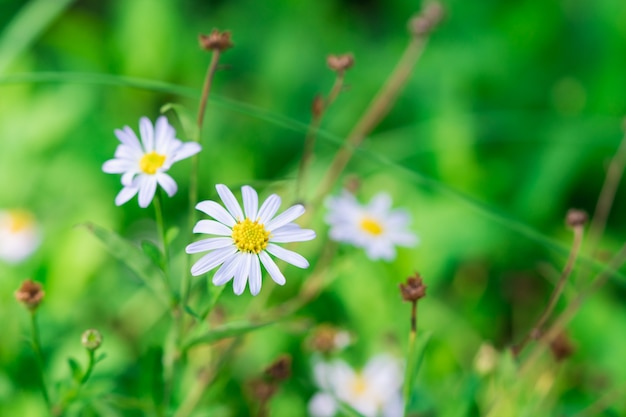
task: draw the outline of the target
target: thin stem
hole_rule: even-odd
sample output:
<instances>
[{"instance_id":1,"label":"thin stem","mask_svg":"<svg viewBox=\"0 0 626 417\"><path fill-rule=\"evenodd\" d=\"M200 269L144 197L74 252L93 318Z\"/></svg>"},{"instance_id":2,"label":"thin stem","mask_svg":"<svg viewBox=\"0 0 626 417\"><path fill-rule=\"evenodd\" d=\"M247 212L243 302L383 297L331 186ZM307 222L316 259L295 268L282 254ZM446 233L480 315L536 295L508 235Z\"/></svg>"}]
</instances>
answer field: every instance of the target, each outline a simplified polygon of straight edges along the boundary
<instances>
[{"instance_id":1,"label":"thin stem","mask_svg":"<svg viewBox=\"0 0 626 417\"><path fill-rule=\"evenodd\" d=\"M32 310L31 313L32 345L34 351L37 363L39 369L41 389L44 400L49 410L51 408L51 404L49 395L47 389L44 373L44 363L39 334L37 322L36 317L36 310Z\"/></svg>"},{"instance_id":2,"label":"thin stem","mask_svg":"<svg viewBox=\"0 0 626 417\"><path fill-rule=\"evenodd\" d=\"M595 402L591 404L587 407L571 417L593 417L601 415L601 413L610 407L610 405L623 398L626 390L626 385L622 385L610 390L600 397Z\"/></svg>"},{"instance_id":3,"label":"thin stem","mask_svg":"<svg viewBox=\"0 0 626 417\"><path fill-rule=\"evenodd\" d=\"M95 366L95 351L90 349L87 349L88 357L88 365L87 369L80 382L81 386L85 384L88 380Z\"/></svg>"},{"instance_id":4,"label":"thin stem","mask_svg":"<svg viewBox=\"0 0 626 417\"><path fill-rule=\"evenodd\" d=\"M168 286L172 292L173 290L170 282L169 271L169 251L165 228L164 221L162 206L161 195L160 191L158 191L155 196L153 203L155 211L155 219L157 227L157 231L160 239L161 239L163 247L163 255L162 267L165 274L167 287ZM172 298L174 295L172 293Z\"/></svg>"},{"instance_id":5,"label":"thin stem","mask_svg":"<svg viewBox=\"0 0 626 417\"><path fill-rule=\"evenodd\" d=\"M414 338L417 331L417 301L413 301L412 303L411 310L411 332L413 335Z\"/></svg>"},{"instance_id":6,"label":"thin stem","mask_svg":"<svg viewBox=\"0 0 626 417\"><path fill-rule=\"evenodd\" d=\"M373 99L369 106L348 136L344 145L336 155L331 164L326 175L321 182L314 200L314 205L317 206L321 199L326 195L343 171L357 148L371 131L373 130L389 111L408 79L416 63L423 52L426 42L426 38L413 36L394 70L379 92Z\"/></svg>"},{"instance_id":7,"label":"thin stem","mask_svg":"<svg viewBox=\"0 0 626 417\"><path fill-rule=\"evenodd\" d=\"M202 95L200 100L196 123L195 137L191 139L197 143L201 143L201 136L208 99L211 89L213 79L220 59L221 51L216 49L212 51L211 60L207 69L203 85ZM196 221L196 212L195 208L198 198L199 154L192 155L189 194L189 224L190 242L193 236L192 231ZM180 304L184 306L187 304L190 290L190 259L187 255L181 282Z\"/></svg>"},{"instance_id":8,"label":"thin stem","mask_svg":"<svg viewBox=\"0 0 626 417\"><path fill-rule=\"evenodd\" d=\"M318 131L322 120L328 108L335 100L343 88L345 71L337 71L334 83L326 99L323 100L316 96L315 100L322 100L321 109L316 109L317 104L314 100L313 107L313 116L306 135L303 153L299 167L296 188L296 195L299 199L303 198L303 189L305 184L306 176L313 154L316 137Z\"/></svg>"},{"instance_id":9,"label":"thin stem","mask_svg":"<svg viewBox=\"0 0 626 417\"><path fill-rule=\"evenodd\" d=\"M574 234L573 241L569 256L556 286L551 295L547 305L544 311L536 323L522 341L517 346L514 353L519 354L530 340L537 339L541 336L541 332L545 324L552 314L563 291L566 283L572 271L576 260L580 252L582 241L584 228L582 225L578 225L573 228Z\"/></svg>"},{"instance_id":10,"label":"thin stem","mask_svg":"<svg viewBox=\"0 0 626 417\"><path fill-rule=\"evenodd\" d=\"M626 166L626 134L625 134L614 157L613 157L609 166L607 172L596 206L590 225L588 244L593 255L597 249L598 244L604 233L608 217L614 200L615 194L622 177L623 172Z\"/></svg>"},{"instance_id":11,"label":"thin stem","mask_svg":"<svg viewBox=\"0 0 626 417\"><path fill-rule=\"evenodd\" d=\"M586 299L600 289L607 281L613 272L617 270L626 260L626 244L624 244L605 269L592 283L587 290L583 292L569 304L567 308L562 312L552 325L540 338L541 343L536 346L532 353L525 361L520 368L520 373L527 372L538 359L542 353L546 346L550 345L567 324L571 321Z\"/></svg>"}]
</instances>

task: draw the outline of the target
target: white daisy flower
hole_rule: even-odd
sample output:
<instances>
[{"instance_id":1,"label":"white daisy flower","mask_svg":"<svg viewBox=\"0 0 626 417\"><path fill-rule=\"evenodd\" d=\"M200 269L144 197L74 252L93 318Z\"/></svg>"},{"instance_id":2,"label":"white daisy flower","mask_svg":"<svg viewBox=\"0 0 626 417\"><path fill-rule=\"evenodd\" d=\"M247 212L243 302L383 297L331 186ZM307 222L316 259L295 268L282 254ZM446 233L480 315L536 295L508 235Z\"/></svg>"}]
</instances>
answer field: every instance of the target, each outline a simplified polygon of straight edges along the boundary
<instances>
[{"instance_id":1,"label":"white daisy flower","mask_svg":"<svg viewBox=\"0 0 626 417\"><path fill-rule=\"evenodd\" d=\"M408 230L408 226L411 220L409 214L403 209L391 209L391 197L386 193L380 193L373 197L368 205L362 206L353 195L344 190L339 197L329 197L326 202L329 212L325 220L331 227L329 232L331 239L364 248L368 257L373 260L382 259L390 261L394 259L396 255L395 246L411 247L417 244L419 240L413 233Z\"/></svg>"},{"instance_id":2,"label":"white daisy flower","mask_svg":"<svg viewBox=\"0 0 626 417\"><path fill-rule=\"evenodd\" d=\"M0 213L0 258L10 263L17 263L29 257L38 247L41 241L41 237L40 232L33 217L29 212L20 210L2 210Z\"/></svg>"},{"instance_id":3,"label":"white daisy flower","mask_svg":"<svg viewBox=\"0 0 626 417\"><path fill-rule=\"evenodd\" d=\"M139 197L139 206L143 208L147 207L154 197L158 183L171 198L177 191L177 183L166 173L174 163L198 153L201 149L200 145L194 142L184 143L176 138L175 130L168 122L166 116L159 116L154 127L148 118L142 117L139 123L141 142L137 137L135 133L130 127L126 126L121 130L116 129L115 134L121 143L116 149L115 158L105 162L102 169L105 173L123 174L121 181L124 187L116 197L115 204L119 206L127 202L138 193Z\"/></svg>"},{"instance_id":4,"label":"white daisy flower","mask_svg":"<svg viewBox=\"0 0 626 417\"><path fill-rule=\"evenodd\" d=\"M314 376L317 384L321 391L313 396L308 405L309 413L314 417L333 417L339 409L339 403L345 403L364 416L369 417L401 417L403 413L403 404L401 390L403 379L403 370L398 361L387 355L383 354L372 357L361 372L356 372L343 361L338 359L328 363L319 362L314 365Z\"/></svg>"},{"instance_id":5,"label":"white daisy flower","mask_svg":"<svg viewBox=\"0 0 626 417\"><path fill-rule=\"evenodd\" d=\"M210 251L192 266L191 273L195 276L201 275L220 265L212 280L215 285L224 285L234 277L233 288L235 294L240 295L244 292L248 280L252 295L257 295L261 288L261 263L269 273L274 282L280 285L285 285L285 278L269 254L300 268L306 268L310 265L305 258L294 252L283 248L275 244L312 240L315 236L315 231L308 229L303 229L292 221L304 214L304 206L294 205L275 217L281 203L280 197L274 194L270 195L260 207L258 207L258 195L251 186L242 186L243 210L231 191L225 185L217 184L216 189L226 209L214 201L204 201L197 204L196 208L210 216L216 220L200 220L193 229L193 233L204 233L219 236L202 240L186 246L186 252L190 254Z\"/></svg>"}]
</instances>

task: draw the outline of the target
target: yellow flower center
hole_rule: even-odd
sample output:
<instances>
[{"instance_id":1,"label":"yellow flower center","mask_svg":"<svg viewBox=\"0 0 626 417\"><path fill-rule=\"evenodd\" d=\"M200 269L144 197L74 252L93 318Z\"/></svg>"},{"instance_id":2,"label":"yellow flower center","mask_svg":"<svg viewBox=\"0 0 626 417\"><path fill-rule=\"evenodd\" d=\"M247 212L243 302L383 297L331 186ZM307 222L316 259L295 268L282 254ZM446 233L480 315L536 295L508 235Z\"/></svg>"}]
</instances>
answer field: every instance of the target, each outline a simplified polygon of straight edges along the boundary
<instances>
[{"instance_id":1,"label":"yellow flower center","mask_svg":"<svg viewBox=\"0 0 626 417\"><path fill-rule=\"evenodd\" d=\"M350 389L352 393L356 396L360 396L360 395L364 394L367 388L367 382L363 376L359 374L358 374L352 382L350 386Z\"/></svg>"},{"instance_id":2,"label":"yellow flower center","mask_svg":"<svg viewBox=\"0 0 626 417\"><path fill-rule=\"evenodd\" d=\"M165 162L166 156L153 151L145 154L141 159L139 163L140 168L143 172L147 174L154 175L157 171Z\"/></svg>"},{"instance_id":3,"label":"yellow flower center","mask_svg":"<svg viewBox=\"0 0 626 417\"><path fill-rule=\"evenodd\" d=\"M27 212L18 210L14 210L9 212L9 217L8 226L10 233L18 233L27 229L31 227L34 222L32 216Z\"/></svg>"},{"instance_id":4,"label":"yellow flower center","mask_svg":"<svg viewBox=\"0 0 626 417\"><path fill-rule=\"evenodd\" d=\"M258 254L267 247L269 240L270 232L265 229L263 224L261 224L257 221L251 221L250 219L246 219L235 224L232 230L232 237L236 246L240 251L245 252Z\"/></svg>"},{"instance_id":5,"label":"yellow flower center","mask_svg":"<svg viewBox=\"0 0 626 417\"><path fill-rule=\"evenodd\" d=\"M363 230L368 233L377 236L383 233L383 227L378 221L371 218L366 217L361 220L360 225Z\"/></svg>"}]
</instances>

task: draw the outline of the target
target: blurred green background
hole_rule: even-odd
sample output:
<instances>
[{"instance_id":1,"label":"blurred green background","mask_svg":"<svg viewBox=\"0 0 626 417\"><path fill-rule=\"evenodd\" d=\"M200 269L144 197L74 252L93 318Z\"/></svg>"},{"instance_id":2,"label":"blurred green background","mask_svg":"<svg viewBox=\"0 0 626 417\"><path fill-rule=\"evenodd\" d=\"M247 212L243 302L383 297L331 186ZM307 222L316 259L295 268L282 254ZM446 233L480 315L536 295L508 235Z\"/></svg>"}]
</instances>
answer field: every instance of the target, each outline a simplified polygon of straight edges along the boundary
<instances>
[{"instance_id":1,"label":"blurred green background","mask_svg":"<svg viewBox=\"0 0 626 417\"><path fill-rule=\"evenodd\" d=\"M329 53L353 52L357 64L346 75L347 88L326 115L318 140L309 189L324 171L341 142L393 68L408 41L406 24L421 3L400 0L232 1L150 0L114 1L0 0L0 209L21 208L33 212L43 231L43 244L30 259L17 265L0 263L0 415L44 415L28 335L28 315L12 294L28 276L45 284L46 298L39 312L48 380L67 379L67 356L85 360L79 341L82 331L93 326L104 333L106 358L97 368L87 390L97 398L76 415L148 415L155 354L165 331L166 317L131 272L114 260L94 237L78 225L89 221L113 229L134 241L156 239L152 209L140 210L135 199L118 209L112 202L120 187L119 177L100 171L119 144L112 131L127 125L136 130L141 115L155 120L163 104L176 101L195 111L209 55L198 48L197 35L215 28L231 30L236 47L224 53L208 107L200 157L200 199L215 198L214 183L255 185L263 197L277 191L291 205L295 178L314 95L328 92L335 78L324 62ZM428 286L428 297L420 303L419 328L433 333L419 381L425 415L478 415L483 409L470 391L475 353L485 340L502 349L521 339L541 311L553 286L549 271L562 269L572 237L563 224L566 211L572 206L593 213L608 164L622 137L621 120L626 108L626 3L618 0L496 1L445 1L448 17L436 32L394 108L357 153L345 172L361 178L359 197L364 202L383 189L391 194L395 206L409 209L420 246L401 250L394 262L370 262L361 251L342 245L327 279L333 283L297 315L246 337L208 391L198 415L250 415L253 406L244 385L283 351L293 354L295 375L272 401L273 416L305 415L307 401L316 390L303 341L311 325L328 322L350 331L356 339L342 356L356 368L382 350L403 357L409 325L409 304L402 304L396 284L418 270ZM623 347L626 343L626 281L618 276L586 303L568 329L576 349L574 356L554 371L559 378L549 415L572 415L626 380ZM308 272L286 267L287 285L279 288L265 278L261 298L234 297L229 283L220 302L229 321L293 298ZM180 193L164 202L167 220L183 229L175 243L177 265L182 263L186 234L188 160L172 168ZM626 196L620 188L600 247L605 261L624 242ZM327 232L320 212L312 224L319 236L315 243L300 248L314 265ZM625 415L626 402L617 399L601 416ZM458 414L448 398L468 395L467 412ZM577 292L570 287L559 309Z\"/></svg>"}]
</instances>

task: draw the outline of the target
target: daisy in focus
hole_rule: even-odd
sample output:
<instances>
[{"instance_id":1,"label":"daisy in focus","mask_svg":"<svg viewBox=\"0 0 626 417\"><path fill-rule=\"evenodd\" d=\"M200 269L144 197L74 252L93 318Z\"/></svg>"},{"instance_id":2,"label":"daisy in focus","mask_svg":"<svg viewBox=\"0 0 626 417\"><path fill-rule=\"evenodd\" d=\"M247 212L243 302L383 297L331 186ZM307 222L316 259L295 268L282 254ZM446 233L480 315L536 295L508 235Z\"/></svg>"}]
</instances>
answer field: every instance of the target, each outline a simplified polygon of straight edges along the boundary
<instances>
[{"instance_id":1,"label":"daisy in focus","mask_svg":"<svg viewBox=\"0 0 626 417\"><path fill-rule=\"evenodd\" d=\"M389 261L394 259L396 255L395 246L413 247L418 243L418 239L408 228L411 219L408 213L401 209L391 209L391 197L386 193L380 193L373 197L369 204L362 206L351 193L344 190L340 196L330 197L326 200L326 205L329 211L325 219L330 226L330 238L340 242L346 242L358 247L364 248L368 257L373 260L382 259Z\"/></svg>"},{"instance_id":2,"label":"daisy in focus","mask_svg":"<svg viewBox=\"0 0 626 417\"><path fill-rule=\"evenodd\" d=\"M115 134L121 143L116 149L115 158L105 162L102 169L105 173L118 174L123 174L121 180L123 187L115 199L115 204L119 206L125 203L138 194L139 206L143 208L147 207L153 199L156 191L157 184L161 186L171 198L177 191L177 183L166 173L174 163L198 153L201 149L200 145L194 142L184 143L176 138L175 130L168 122L166 116L159 116L154 127L148 118L142 117L139 122L140 140L129 126L125 126L122 130L116 129Z\"/></svg>"},{"instance_id":3,"label":"daisy in focus","mask_svg":"<svg viewBox=\"0 0 626 417\"><path fill-rule=\"evenodd\" d=\"M403 371L398 361L390 356L384 354L373 357L360 372L356 372L342 360L335 360L329 363L319 362L314 365L314 376L317 384L321 391L313 396L308 405L309 413L314 417L332 417L340 410L339 403L344 403L366 417L401 417L403 413L403 404L401 390L403 379Z\"/></svg>"},{"instance_id":4,"label":"daisy in focus","mask_svg":"<svg viewBox=\"0 0 626 417\"><path fill-rule=\"evenodd\" d=\"M27 258L38 248L41 241L40 232L32 215L28 212L20 210L2 210L0 213L0 259L10 263L17 263Z\"/></svg>"},{"instance_id":5,"label":"daisy in focus","mask_svg":"<svg viewBox=\"0 0 626 417\"><path fill-rule=\"evenodd\" d=\"M193 233L204 233L217 236L192 243L186 247L186 252L190 254L209 251L190 268L193 276L201 275L221 265L214 275L212 280L215 285L223 285L233 279L233 289L235 294L239 295L243 293L248 282L251 294L256 296L260 291L262 282L261 263L269 273L273 281L280 285L285 285L286 279L270 255L274 256L300 268L306 268L310 265L305 258L295 252L280 247L275 243L286 243L312 240L315 236L315 231L303 228L292 222L304 213L304 207L296 204L275 217L281 203L280 197L275 194L270 195L259 208L257 192L250 186L242 186L243 210L231 191L225 185L217 184L216 189L226 209L214 201L204 201L197 204L196 208L216 220L200 220L193 229Z\"/></svg>"}]
</instances>

